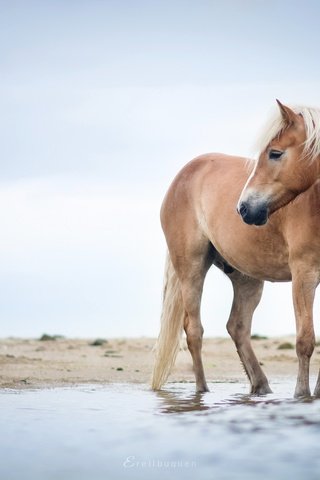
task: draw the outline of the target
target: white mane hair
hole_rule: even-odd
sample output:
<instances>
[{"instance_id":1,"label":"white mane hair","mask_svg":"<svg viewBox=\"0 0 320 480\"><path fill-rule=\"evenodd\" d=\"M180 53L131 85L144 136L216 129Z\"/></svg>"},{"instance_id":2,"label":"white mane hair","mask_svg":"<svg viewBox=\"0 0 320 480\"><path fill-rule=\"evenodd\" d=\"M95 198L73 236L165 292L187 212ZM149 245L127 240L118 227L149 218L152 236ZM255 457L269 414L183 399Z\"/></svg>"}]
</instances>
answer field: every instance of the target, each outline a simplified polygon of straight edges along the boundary
<instances>
[{"instance_id":1,"label":"white mane hair","mask_svg":"<svg viewBox=\"0 0 320 480\"><path fill-rule=\"evenodd\" d=\"M320 109L313 108L302 106L289 107L296 113L301 115L304 121L306 132L306 140L304 143L304 155L312 160L320 155ZM262 131L258 140L256 143L256 149L261 153L267 148L271 141L280 135L282 131L286 129L287 125L282 116L279 109L278 109L269 120Z\"/></svg>"}]
</instances>

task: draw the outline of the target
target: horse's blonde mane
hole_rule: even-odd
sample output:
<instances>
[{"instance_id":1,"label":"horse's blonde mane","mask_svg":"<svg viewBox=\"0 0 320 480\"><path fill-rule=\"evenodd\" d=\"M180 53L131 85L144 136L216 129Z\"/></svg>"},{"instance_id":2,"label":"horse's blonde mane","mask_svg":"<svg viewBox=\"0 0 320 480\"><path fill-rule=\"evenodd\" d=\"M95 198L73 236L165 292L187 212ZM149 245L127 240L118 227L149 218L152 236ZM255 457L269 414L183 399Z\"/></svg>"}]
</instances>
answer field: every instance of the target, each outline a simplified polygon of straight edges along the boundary
<instances>
[{"instance_id":1,"label":"horse's blonde mane","mask_svg":"<svg viewBox=\"0 0 320 480\"><path fill-rule=\"evenodd\" d=\"M306 140L304 146L304 155L312 160L320 155L320 109L313 108L302 106L293 106L295 107L290 107L294 112L301 115L304 121L306 132ZM263 130L256 144L257 151L262 152L267 148L271 141L281 134L281 133L287 126L279 110L278 109L269 120Z\"/></svg>"}]
</instances>

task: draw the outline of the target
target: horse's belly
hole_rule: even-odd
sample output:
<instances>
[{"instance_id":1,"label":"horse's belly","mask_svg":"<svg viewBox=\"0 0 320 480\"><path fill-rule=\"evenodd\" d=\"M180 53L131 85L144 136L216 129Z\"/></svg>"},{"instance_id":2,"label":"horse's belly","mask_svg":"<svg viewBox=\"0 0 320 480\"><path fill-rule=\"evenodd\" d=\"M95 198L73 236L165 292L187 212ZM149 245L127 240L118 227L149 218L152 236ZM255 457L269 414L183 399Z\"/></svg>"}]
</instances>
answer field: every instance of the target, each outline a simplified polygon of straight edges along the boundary
<instances>
[{"instance_id":1,"label":"horse's belly","mask_svg":"<svg viewBox=\"0 0 320 480\"><path fill-rule=\"evenodd\" d=\"M258 227L245 225L238 217L231 220L229 219L211 229L212 235L211 240L214 246L227 262L236 269L250 276L264 280L275 281L291 281L291 273L289 265L289 257L287 245L283 238L273 227L272 222L263 227Z\"/></svg>"},{"instance_id":2,"label":"horse's belly","mask_svg":"<svg viewBox=\"0 0 320 480\"><path fill-rule=\"evenodd\" d=\"M270 258L266 256L262 258L253 257L250 253L248 256L247 252L240 252L236 255L231 249L229 250L224 249L221 253L219 247L216 247L221 255L222 255L229 264L246 275L263 280L266 280L274 282L281 281L279 282L291 281L291 272L288 263L284 261L274 261L274 258Z\"/></svg>"},{"instance_id":3,"label":"horse's belly","mask_svg":"<svg viewBox=\"0 0 320 480\"><path fill-rule=\"evenodd\" d=\"M211 163L210 168L202 178L199 188L201 192L199 206L197 210L198 220L205 233L210 239L213 245L231 266L248 275L260 279L272 281L291 281L288 246L285 237L284 230L280 216L276 213L270 218L266 225L258 227L245 224L235 210L242 189L248 175L244 167L243 161L235 159L229 159L227 165L224 157L219 163L219 159Z\"/></svg>"}]
</instances>

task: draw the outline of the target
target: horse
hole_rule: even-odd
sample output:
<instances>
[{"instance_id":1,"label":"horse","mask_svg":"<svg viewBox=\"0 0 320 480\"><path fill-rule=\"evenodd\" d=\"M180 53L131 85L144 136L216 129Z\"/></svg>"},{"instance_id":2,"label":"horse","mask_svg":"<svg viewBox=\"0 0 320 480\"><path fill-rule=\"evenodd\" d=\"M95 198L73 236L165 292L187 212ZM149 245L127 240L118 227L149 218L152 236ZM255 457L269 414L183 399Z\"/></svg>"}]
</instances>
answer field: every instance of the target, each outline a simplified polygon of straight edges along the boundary
<instances>
[{"instance_id":1,"label":"horse","mask_svg":"<svg viewBox=\"0 0 320 480\"><path fill-rule=\"evenodd\" d=\"M264 282L291 282L296 323L296 352L298 359L298 371L294 397L310 397L309 366L315 343L313 320L313 303L316 288L320 280L320 180L320 111L308 107L290 108L278 102L277 115L265 129L259 143L261 152L257 161L216 153L204 154L190 161L176 176L166 194L161 207L160 218L168 249L165 270L160 333L156 345L156 355L152 378L152 390L159 390L168 379L180 347L181 336L184 330L192 359L197 392L208 392L201 354L203 331L200 315L201 298L205 276L212 265L222 270L232 283L234 296L227 327L249 380L251 394L263 395L273 392L251 346L251 327L253 314L262 296ZM320 371L314 391L314 397L320 397Z\"/></svg>"}]
</instances>

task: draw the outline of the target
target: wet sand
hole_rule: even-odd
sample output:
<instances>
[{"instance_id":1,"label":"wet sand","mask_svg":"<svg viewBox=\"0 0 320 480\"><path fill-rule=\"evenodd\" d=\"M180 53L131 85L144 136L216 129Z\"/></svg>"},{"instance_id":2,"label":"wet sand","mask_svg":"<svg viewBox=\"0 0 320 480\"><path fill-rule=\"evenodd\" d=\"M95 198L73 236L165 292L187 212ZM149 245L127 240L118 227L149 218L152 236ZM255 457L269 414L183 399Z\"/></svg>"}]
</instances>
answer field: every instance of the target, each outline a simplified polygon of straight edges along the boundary
<instances>
[{"instance_id":1,"label":"wet sand","mask_svg":"<svg viewBox=\"0 0 320 480\"><path fill-rule=\"evenodd\" d=\"M99 345L91 345L95 339L74 339L60 338L44 341L29 339L8 338L0 340L0 388L35 388L78 385L79 384L129 383L149 384L154 358L153 347L155 343L154 338L120 339L109 339ZM208 381L221 382L240 382L247 381L232 341L227 338L208 338L204 340L203 351L204 365ZM295 376L297 371L297 360L294 348L280 349L281 344L287 343L294 347L295 337L284 337L252 340L255 352L266 374L271 381L273 377ZM191 358L184 341L174 369L169 379L170 382L193 382L194 378L192 369ZM315 348L311 368L311 374L316 374L320 363L320 345Z\"/></svg>"}]
</instances>

